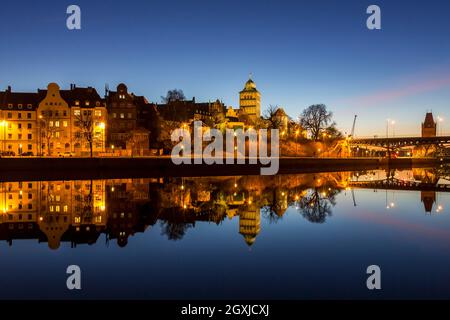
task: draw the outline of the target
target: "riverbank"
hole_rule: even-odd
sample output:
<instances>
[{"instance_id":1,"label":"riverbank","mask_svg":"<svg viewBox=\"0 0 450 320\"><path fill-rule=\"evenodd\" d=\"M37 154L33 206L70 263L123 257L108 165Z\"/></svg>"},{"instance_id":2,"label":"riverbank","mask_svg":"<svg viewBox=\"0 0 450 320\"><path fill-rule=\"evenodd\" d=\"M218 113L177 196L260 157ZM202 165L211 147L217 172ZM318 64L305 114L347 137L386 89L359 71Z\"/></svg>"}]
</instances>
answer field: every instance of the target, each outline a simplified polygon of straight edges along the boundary
<instances>
[{"instance_id":1,"label":"riverbank","mask_svg":"<svg viewBox=\"0 0 450 320\"><path fill-rule=\"evenodd\" d=\"M108 158L0 158L0 181L66 180L92 179L154 177L177 176L219 176L242 175L260 175L261 164L249 164L209 165L204 164L178 165L173 164L170 157L149 157L129 158L112 157ZM385 168L433 167L442 164L438 159L424 159L402 158L398 159L366 158L315 158L281 157L279 161L279 169L278 174L284 174L326 172L366 170Z\"/></svg>"}]
</instances>

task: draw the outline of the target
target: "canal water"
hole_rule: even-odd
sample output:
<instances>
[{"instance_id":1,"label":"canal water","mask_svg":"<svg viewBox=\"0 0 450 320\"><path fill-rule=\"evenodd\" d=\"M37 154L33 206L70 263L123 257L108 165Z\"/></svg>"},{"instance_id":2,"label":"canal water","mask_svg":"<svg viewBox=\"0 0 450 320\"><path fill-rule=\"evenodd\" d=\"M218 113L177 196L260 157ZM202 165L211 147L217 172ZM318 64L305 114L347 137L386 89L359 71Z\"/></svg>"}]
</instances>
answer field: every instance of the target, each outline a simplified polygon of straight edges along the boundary
<instances>
[{"instance_id":1,"label":"canal water","mask_svg":"<svg viewBox=\"0 0 450 320\"><path fill-rule=\"evenodd\" d=\"M65 181L0 182L0 299L47 298L164 299L303 299L450 298L450 188L447 170L440 168L389 170L269 176L133 179ZM81 290L67 290L67 268L75 264L81 269ZM381 269L381 290L367 290L367 268L375 264Z\"/></svg>"}]
</instances>

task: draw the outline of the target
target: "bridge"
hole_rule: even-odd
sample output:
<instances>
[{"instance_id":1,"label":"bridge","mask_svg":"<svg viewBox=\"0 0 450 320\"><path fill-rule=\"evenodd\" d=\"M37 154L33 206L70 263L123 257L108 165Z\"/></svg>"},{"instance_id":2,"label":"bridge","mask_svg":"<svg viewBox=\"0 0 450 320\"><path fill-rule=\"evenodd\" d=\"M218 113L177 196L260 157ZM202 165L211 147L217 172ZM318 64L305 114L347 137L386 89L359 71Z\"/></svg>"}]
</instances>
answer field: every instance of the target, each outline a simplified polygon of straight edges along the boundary
<instances>
[{"instance_id":1,"label":"bridge","mask_svg":"<svg viewBox=\"0 0 450 320\"><path fill-rule=\"evenodd\" d=\"M373 189L394 190L417 191L425 191L446 192L450 192L450 184L441 184L425 183L417 181L407 181L394 178L389 179L370 181L353 181L349 182L348 187L352 188L363 189Z\"/></svg>"},{"instance_id":2,"label":"bridge","mask_svg":"<svg viewBox=\"0 0 450 320\"><path fill-rule=\"evenodd\" d=\"M428 146L432 145L436 146L443 147L450 145L450 136L436 136L434 137L402 137L380 138L359 138L349 139L348 143L352 147L361 147L368 146L384 148L395 149L406 147L424 146Z\"/></svg>"}]
</instances>

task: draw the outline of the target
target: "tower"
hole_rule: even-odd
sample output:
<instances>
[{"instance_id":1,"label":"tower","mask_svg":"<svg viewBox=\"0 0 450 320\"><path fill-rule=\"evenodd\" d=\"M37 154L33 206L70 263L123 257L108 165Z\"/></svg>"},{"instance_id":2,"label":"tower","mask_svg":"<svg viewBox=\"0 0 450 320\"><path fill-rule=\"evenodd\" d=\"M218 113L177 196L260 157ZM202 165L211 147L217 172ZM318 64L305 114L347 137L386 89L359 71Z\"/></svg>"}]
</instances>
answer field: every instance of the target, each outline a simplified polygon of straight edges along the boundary
<instances>
[{"instance_id":1,"label":"tower","mask_svg":"<svg viewBox=\"0 0 450 320\"><path fill-rule=\"evenodd\" d=\"M433 115L431 112L427 112L425 119L425 120L422 124L422 137L436 137L437 129L437 124L434 120Z\"/></svg>"},{"instance_id":2,"label":"tower","mask_svg":"<svg viewBox=\"0 0 450 320\"><path fill-rule=\"evenodd\" d=\"M255 121L260 118L260 109L261 101L260 103L261 96L259 92L256 88L256 85L251 78L246 82L244 89L239 93L239 100L240 110L248 116L250 120Z\"/></svg>"}]
</instances>

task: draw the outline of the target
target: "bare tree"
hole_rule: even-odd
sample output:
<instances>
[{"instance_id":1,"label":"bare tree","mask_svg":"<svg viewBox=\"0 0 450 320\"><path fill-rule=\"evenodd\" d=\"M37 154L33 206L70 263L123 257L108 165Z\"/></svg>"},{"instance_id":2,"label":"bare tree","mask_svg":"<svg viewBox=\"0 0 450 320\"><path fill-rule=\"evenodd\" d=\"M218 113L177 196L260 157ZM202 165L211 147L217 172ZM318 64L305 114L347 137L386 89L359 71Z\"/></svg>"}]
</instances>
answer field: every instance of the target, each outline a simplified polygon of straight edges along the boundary
<instances>
[{"instance_id":1,"label":"bare tree","mask_svg":"<svg viewBox=\"0 0 450 320\"><path fill-rule=\"evenodd\" d=\"M281 126L282 122L280 118L276 116L276 114L279 108L277 105L269 105L269 106L264 112L264 113L263 117L266 122L268 125L268 129L279 129Z\"/></svg>"},{"instance_id":2,"label":"bare tree","mask_svg":"<svg viewBox=\"0 0 450 320\"><path fill-rule=\"evenodd\" d=\"M75 137L81 143L87 143L89 146L90 157L93 158L93 147L94 143L98 137L96 135L94 131L95 130L95 126L93 114L93 111L89 110L82 110L79 115L75 115L75 127L79 129Z\"/></svg>"},{"instance_id":3,"label":"bare tree","mask_svg":"<svg viewBox=\"0 0 450 320\"><path fill-rule=\"evenodd\" d=\"M327 128L330 123L332 127L335 123L331 123L332 117L332 112L328 112L326 105L322 104L315 104L317 105L312 105L305 109L300 116L300 123L303 128L310 131L311 135L314 140L319 140L321 132Z\"/></svg>"},{"instance_id":4,"label":"bare tree","mask_svg":"<svg viewBox=\"0 0 450 320\"><path fill-rule=\"evenodd\" d=\"M44 115L40 117L39 122L39 128L40 142L39 149L41 154L42 152L42 138L45 143L44 145L46 146L47 150L47 156L51 156L52 150L52 138L55 138L55 133L57 130L56 126L51 125L51 122L47 116L47 113L44 113Z\"/></svg>"},{"instance_id":5,"label":"bare tree","mask_svg":"<svg viewBox=\"0 0 450 320\"><path fill-rule=\"evenodd\" d=\"M182 90L178 89L174 89L168 91L165 97L163 96L161 96L163 103L167 103L166 104L171 102L185 100L186 98Z\"/></svg>"}]
</instances>

